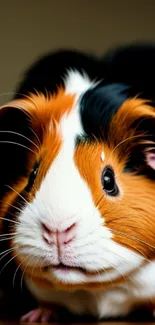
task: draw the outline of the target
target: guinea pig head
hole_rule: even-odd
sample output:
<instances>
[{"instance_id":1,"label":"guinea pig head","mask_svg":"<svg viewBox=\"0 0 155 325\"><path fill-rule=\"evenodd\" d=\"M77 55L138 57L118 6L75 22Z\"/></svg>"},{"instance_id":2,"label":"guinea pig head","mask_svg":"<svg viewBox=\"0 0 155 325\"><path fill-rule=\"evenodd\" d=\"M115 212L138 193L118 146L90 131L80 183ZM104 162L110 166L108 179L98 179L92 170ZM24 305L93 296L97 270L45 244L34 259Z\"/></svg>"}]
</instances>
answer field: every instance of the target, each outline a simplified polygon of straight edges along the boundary
<instances>
[{"instance_id":1,"label":"guinea pig head","mask_svg":"<svg viewBox=\"0 0 155 325\"><path fill-rule=\"evenodd\" d=\"M12 253L25 275L41 286L48 286L66 289L86 288L91 290L101 288L114 282L124 281L124 276L136 271L143 264L155 256L155 148L154 144L155 136L155 112L153 108L141 100L136 98L124 101L119 108L109 115L107 122L105 113L97 121L96 117L97 111L93 116L93 104L89 105L90 115L84 111L88 103L75 95L59 90L57 95L44 97L40 94L33 95L24 99L17 100L1 111L7 109L9 114L12 109L22 114L21 119L25 125L25 129L20 121L14 132L19 133L18 137L26 141L25 147L21 148L24 153L17 156L12 153L10 164L20 161L18 173L12 170L14 178L11 182L7 179L8 190L3 196L4 205L3 214L10 222L12 232L11 245ZM6 205L8 209L6 215Z\"/></svg>"}]
</instances>

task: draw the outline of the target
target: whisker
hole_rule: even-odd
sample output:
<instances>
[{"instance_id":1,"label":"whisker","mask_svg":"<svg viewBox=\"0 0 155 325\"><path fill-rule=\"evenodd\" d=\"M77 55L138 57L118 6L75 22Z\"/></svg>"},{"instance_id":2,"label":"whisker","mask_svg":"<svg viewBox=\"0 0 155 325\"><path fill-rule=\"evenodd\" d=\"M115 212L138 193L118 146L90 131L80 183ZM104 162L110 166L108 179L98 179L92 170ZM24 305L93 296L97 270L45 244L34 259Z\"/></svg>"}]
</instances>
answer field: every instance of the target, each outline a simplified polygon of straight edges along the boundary
<instances>
[{"instance_id":1,"label":"whisker","mask_svg":"<svg viewBox=\"0 0 155 325\"><path fill-rule=\"evenodd\" d=\"M0 255L2 255L6 253L9 253L14 250L14 248L10 248L0 253ZM0 261L3 257L0 258ZM7 254L6 254L7 255ZM5 256L5 255L4 255Z\"/></svg>"},{"instance_id":2,"label":"whisker","mask_svg":"<svg viewBox=\"0 0 155 325\"><path fill-rule=\"evenodd\" d=\"M27 140L35 146L38 150L39 152L39 147L30 139L22 134L17 132L6 130L8 131L2 130L0 130L0 133L7 133L17 135Z\"/></svg>"},{"instance_id":3,"label":"whisker","mask_svg":"<svg viewBox=\"0 0 155 325\"><path fill-rule=\"evenodd\" d=\"M151 248L155 249L155 246L151 245L151 244L146 242L143 240L134 236L130 235L120 231L112 229L108 227L108 229L115 233L119 234L124 235L124 236L134 240L140 242L145 245Z\"/></svg>"},{"instance_id":4,"label":"whisker","mask_svg":"<svg viewBox=\"0 0 155 325\"><path fill-rule=\"evenodd\" d=\"M14 273L13 280L13 288L15 284L15 280L17 273L21 266L24 262L31 254L29 254L29 255L25 257L17 267Z\"/></svg>"},{"instance_id":5,"label":"whisker","mask_svg":"<svg viewBox=\"0 0 155 325\"><path fill-rule=\"evenodd\" d=\"M35 136L38 141L38 143L41 147L41 142L38 136L35 131L31 128L29 127L31 131Z\"/></svg>"},{"instance_id":6,"label":"whisker","mask_svg":"<svg viewBox=\"0 0 155 325\"><path fill-rule=\"evenodd\" d=\"M96 203L96 208L97 208L104 195L104 193L101 194L103 195L101 195Z\"/></svg>"},{"instance_id":7,"label":"whisker","mask_svg":"<svg viewBox=\"0 0 155 325\"><path fill-rule=\"evenodd\" d=\"M30 206L28 201L18 192L12 187L9 185L4 185L7 187L11 190L15 192L27 205L27 207L37 218L37 216L34 212L32 208L31 210L31 206Z\"/></svg>"},{"instance_id":8,"label":"whisker","mask_svg":"<svg viewBox=\"0 0 155 325\"><path fill-rule=\"evenodd\" d=\"M17 254L10 259L9 260L3 267L0 272L0 276L1 274L10 262L16 258L16 257L20 255L19 253Z\"/></svg>"},{"instance_id":9,"label":"whisker","mask_svg":"<svg viewBox=\"0 0 155 325\"><path fill-rule=\"evenodd\" d=\"M22 211L23 210L18 207L14 205L4 201L5 200L0 200L0 202L6 204L11 207L15 208L17 211L22 212ZM3 217L1 218L5 220L6 219L6 221L11 221L11 220L5 218L5 219ZM16 222L12 220L13 221L12 222L16 223ZM17 223L18 223L18 222L17 221Z\"/></svg>"},{"instance_id":10,"label":"whisker","mask_svg":"<svg viewBox=\"0 0 155 325\"><path fill-rule=\"evenodd\" d=\"M36 152L30 148L29 148L26 146L16 142L10 141L1 140L0 143L13 144L24 148L30 151L36 155Z\"/></svg>"},{"instance_id":11,"label":"whisker","mask_svg":"<svg viewBox=\"0 0 155 325\"><path fill-rule=\"evenodd\" d=\"M33 256L32 259L30 259L23 271L22 273L20 285L21 285L21 290L22 292L22 288L24 277L24 273L25 275L26 270L31 262L32 261L34 261L32 260L36 258ZM29 256L30 256L30 255L29 254Z\"/></svg>"},{"instance_id":12,"label":"whisker","mask_svg":"<svg viewBox=\"0 0 155 325\"><path fill-rule=\"evenodd\" d=\"M123 221L123 227L126 227L131 229L135 231L137 233L135 234L141 235L141 232L139 231L139 227L129 224L124 222L124 220ZM124 216L120 216L120 217L115 218L110 221L110 223L111 223L114 224L115 224L115 223L118 219L120 221L122 219L126 219ZM109 223L107 220L106 224L108 224Z\"/></svg>"},{"instance_id":13,"label":"whisker","mask_svg":"<svg viewBox=\"0 0 155 325\"><path fill-rule=\"evenodd\" d=\"M7 95L14 95L12 96L19 95L24 97L27 95L21 94L23 93L13 92L3 92L5 93L1 93L0 96L1 97Z\"/></svg>"},{"instance_id":14,"label":"whisker","mask_svg":"<svg viewBox=\"0 0 155 325\"><path fill-rule=\"evenodd\" d=\"M7 95L14 95L16 93L12 92L4 92L6 93L2 93L1 92L0 97Z\"/></svg>"},{"instance_id":15,"label":"whisker","mask_svg":"<svg viewBox=\"0 0 155 325\"><path fill-rule=\"evenodd\" d=\"M124 274L115 266L110 262L107 260L110 266L118 272L118 274L122 275L121 276L124 280L124 281L126 284L127 291L129 292L129 285L127 281L128 280ZM109 253L112 253L110 250ZM117 258L117 255L116 256Z\"/></svg>"},{"instance_id":16,"label":"whisker","mask_svg":"<svg viewBox=\"0 0 155 325\"><path fill-rule=\"evenodd\" d=\"M6 185L5 183L5 186L14 192L21 198L22 198L22 199L27 205L29 203L23 196L12 187L10 185Z\"/></svg>"},{"instance_id":17,"label":"whisker","mask_svg":"<svg viewBox=\"0 0 155 325\"><path fill-rule=\"evenodd\" d=\"M109 275L108 271L104 268L101 269L105 272L109 279L112 286L114 285L113 280L112 278L111 280L110 273ZM100 274L100 272L97 273Z\"/></svg>"},{"instance_id":18,"label":"whisker","mask_svg":"<svg viewBox=\"0 0 155 325\"><path fill-rule=\"evenodd\" d=\"M112 252L112 251L108 249L109 253L110 253L117 257L117 259L118 257L121 262L123 260L126 264L130 266L130 263L123 257L117 253L116 252ZM142 269L141 266L139 266L137 267L136 265L136 270L137 268L141 270ZM143 257L140 256L142 260L143 263ZM131 251L131 255L134 255L132 253Z\"/></svg>"},{"instance_id":19,"label":"whisker","mask_svg":"<svg viewBox=\"0 0 155 325\"><path fill-rule=\"evenodd\" d=\"M99 208L99 206L102 201L104 197L104 192L99 199L96 204L96 208Z\"/></svg>"},{"instance_id":20,"label":"whisker","mask_svg":"<svg viewBox=\"0 0 155 325\"><path fill-rule=\"evenodd\" d=\"M117 253L111 252L109 249L109 253L111 253L121 258L120 259L121 261L122 257ZM143 269L143 267L141 266L137 266L136 269L142 271ZM150 264L154 263L148 259L147 260L146 258L147 262L149 262L149 264ZM132 281L134 283L135 282L133 278L130 277L130 281ZM128 263L129 262L124 259L124 260L130 267L130 264Z\"/></svg>"},{"instance_id":21,"label":"whisker","mask_svg":"<svg viewBox=\"0 0 155 325\"><path fill-rule=\"evenodd\" d=\"M11 237L9 237L0 239L0 243L1 242L13 239L15 237L13 236Z\"/></svg>"},{"instance_id":22,"label":"whisker","mask_svg":"<svg viewBox=\"0 0 155 325\"><path fill-rule=\"evenodd\" d=\"M35 102L31 97L30 95L29 97L29 95L17 92L4 92L6 93L2 93L1 92L0 97L7 95L15 95L13 96L18 95L23 96L23 98L17 99L13 99L13 102L27 98L28 99L34 104L35 108L37 108L37 106ZM8 103L8 105L12 104L12 102L10 103Z\"/></svg>"},{"instance_id":23,"label":"whisker","mask_svg":"<svg viewBox=\"0 0 155 325\"><path fill-rule=\"evenodd\" d=\"M29 224L28 220L27 223L24 219L24 221L22 221L22 225L24 222L24 225L29 225ZM9 216L10 215L14 217L16 217L16 214L9 212ZM34 219L36 218L33 218L35 216L31 216L32 218L35 222L37 224L38 223L39 225L39 222L36 222L38 221ZM31 211L29 206L27 206L27 210L28 209L32 212L34 211ZM21 222L20 221L16 223L19 225L21 224ZM21 214L23 212L21 209Z\"/></svg>"},{"instance_id":24,"label":"whisker","mask_svg":"<svg viewBox=\"0 0 155 325\"><path fill-rule=\"evenodd\" d=\"M131 140L135 138L139 138L143 136L144 138L144 136L148 136L149 135L140 134L138 135L131 136L123 140L116 145L112 151L111 154L113 154L116 149L121 145L125 143L127 141Z\"/></svg>"},{"instance_id":25,"label":"whisker","mask_svg":"<svg viewBox=\"0 0 155 325\"><path fill-rule=\"evenodd\" d=\"M32 277L35 269L36 267L37 262L40 260L40 257L36 257L36 261L32 269L31 274L31 280L32 282ZM41 267L40 265L40 269L41 271Z\"/></svg>"},{"instance_id":26,"label":"whisker","mask_svg":"<svg viewBox=\"0 0 155 325\"><path fill-rule=\"evenodd\" d=\"M10 249L9 251L9 248L3 256L2 254L2 258L1 256L0 261L5 257L14 251L14 248ZM3 251L3 253L4 253L4 252ZM1 273L0 272L0 274L1 274Z\"/></svg>"},{"instance_id":27,"label":"whisker","mask_svg":"<svg viewBox=\"0 0 155 325\"><path fill-rule=\"evenodd\" d=\"M17 233L15 231L14 233L10 233L0 234L0 239L2 237L16 235Z\"/></svg>"},{"instance_id":28,"label":"whisker","mask_svg":"<svg viewBox=\"0 0 155 325\"><path fill-rule=\"evenodd\" d=\"M16 214L9 211L9 215L14 217L15 219L16 215ZM13 222L15 221L11 219L7 221ZM20 222L18 221L16 222L14 223L17 223L19 226ZM12 225L11 226L12 228Z\"/></svg>"},{"instance_id":29,"label":"whisker","mask_svg":"<svg viewBox=\"0 0 155 325\"><path fill-rule=\"evenodd\" d=\"M6 221L11 222L17 224L19 224L19 222L14 221L14 220L2 217L0 217L0 219ZM1 201L1 200L0 199L0 201Z\"/></svg>"},{"instance_id":30,"label":"whisker","mask_svg":"<svg viewBox=\"0 0 155 325\"><path fill-rule=\"evenodd\" d=\"M148 261L146 262L152 263L152 261L148 259L144 253L139 249L133 246L130 247L132 248L138 252L139 254L140 252L140 256L139 257L143 260ZM130 254L134 255L131 251ZM142 256L141 257L141 255L142 255Z\"/></svg>"}]
</instances>

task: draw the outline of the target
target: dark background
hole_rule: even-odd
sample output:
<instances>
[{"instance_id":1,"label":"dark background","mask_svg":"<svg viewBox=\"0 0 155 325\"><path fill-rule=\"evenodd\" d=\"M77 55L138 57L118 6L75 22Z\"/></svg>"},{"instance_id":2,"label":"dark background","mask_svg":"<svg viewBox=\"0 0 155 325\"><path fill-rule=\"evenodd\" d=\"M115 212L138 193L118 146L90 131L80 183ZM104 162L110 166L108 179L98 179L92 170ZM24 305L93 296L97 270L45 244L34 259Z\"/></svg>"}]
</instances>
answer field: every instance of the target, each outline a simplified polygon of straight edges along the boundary
<instances>
[{"instance_id":1,"label":"dark background","mask_svg":"<svg viewBox=\"0 0 155 325\"><path fill-rule=\"evenodd\" d=\"M24 69L36 59L40 54L59 48L73 48L92 52L99 55L104 53L104 51L115 45L127 43L137 40L155 40L155 0L0 0L0 104L5 103L11 96L11 94L2 94L14 91L16 85L19 80Z\"/></svg>"}]
</instances>

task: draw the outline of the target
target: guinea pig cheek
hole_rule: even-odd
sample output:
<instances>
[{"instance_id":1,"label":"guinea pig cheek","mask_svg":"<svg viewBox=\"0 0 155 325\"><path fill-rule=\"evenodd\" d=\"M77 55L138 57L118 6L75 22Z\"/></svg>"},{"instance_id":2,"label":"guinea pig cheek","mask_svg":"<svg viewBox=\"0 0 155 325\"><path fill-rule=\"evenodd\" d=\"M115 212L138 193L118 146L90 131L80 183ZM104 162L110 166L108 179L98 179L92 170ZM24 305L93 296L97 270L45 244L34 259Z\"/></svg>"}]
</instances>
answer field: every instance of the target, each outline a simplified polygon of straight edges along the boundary
<instances>
[{"instance_id":1,"label":"guinea pig cheek","mask_svg":"<svg viewBox=\"0 0 155 325\"><path fill-rule=\"evenodd\" d=\"M75 159L75 163L78 169L81 176L87 184L90 190L94 204L100 215L101 221L101 225L103 233L103 239L104 237L104 230L109 232L109 238L113 239L114 235L108 227L108 223L109 219L116 217L113 212L113 205L117 204L118 201L120 201L123 195L123 191L121 185L121 178L119 177L123 168L122 164L118 164L117 158L116 156L112 156L108 147L102 143L98 143L94 142L95 143L83 144L79 144L76 150L74 158ZM103 188L102 179L102 172L106 166L111 166L115 173L116 168L116 182L119 189L119 193L117 197L108 196L105 192ZM114 167L117 166L117 168Z\"/></svg>"},{"instance_id":2,"label":"guinea pig cheek","mask_svg":"<svg viewBox=\"0 0 155 325\"><path fill-rule=\"evenodd\" d=\"M94 203L100 215L102 221L100 229L101 235L99 241L102 248L101 253L101 261L105 258L108 263L113 269L112 273L110 272L110 278L116 278L121 275L117 272L117 268L119 269L121 274L125 274L134 270L143 262L143 258L138 255L137 252L131 251L125 243L127 240L127 236L123 242L120 233L119 224L124 217L128 213L124 207L124 199L125 193L123 189L124 185L123 173L124 162L119 162L117 155L112 155L109 149L100 144L95 143L93 144L79 145L76 150L75 157L75 161L79 172L88 185L90 189ZM113 170L116 183L118 187L118 194L113 197L105 193L105 192L102 186L101 178L102 172L106 166L111 166ZM109 238L105 236L105 232L109 231Z\"/></svg>"}]
</instances>

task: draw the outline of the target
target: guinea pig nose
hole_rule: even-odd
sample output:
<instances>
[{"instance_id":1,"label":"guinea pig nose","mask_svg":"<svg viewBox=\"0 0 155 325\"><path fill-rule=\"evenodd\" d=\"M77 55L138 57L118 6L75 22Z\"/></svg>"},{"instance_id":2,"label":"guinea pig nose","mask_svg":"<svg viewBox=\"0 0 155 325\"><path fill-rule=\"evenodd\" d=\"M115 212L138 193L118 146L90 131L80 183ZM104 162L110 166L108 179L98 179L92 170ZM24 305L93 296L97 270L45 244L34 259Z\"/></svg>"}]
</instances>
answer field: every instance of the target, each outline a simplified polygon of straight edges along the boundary
<instances>
[{"instance_id":1,"label":"guinea pig nose","mask_svg":"<svg viewBox=\"0 0 155 325\"><path fill-rule=\"evenodd\" d=\"M72 241L74 239L76 232L76 223L74 223L69 227L62 231L53 231L51 227L46 225L43 222L42 225L42 229L43 233L42 233L44 241L49 244L55 244L60 247L60 246L65 245Z\"/></svg>"},{"instance_id":2,"label":"guinea pig nose","mask_svg":"<svg viewBox=\"0 0 155 325\"><path fill-rule=\"evenodd\" d=\"M57 242L59 246L68 244L70 242L74 239L76 232L76 223L74 223L69 227L65 229L66 230L59 232L58 230L57 235Z\"/></svg>"}]
</instances>

